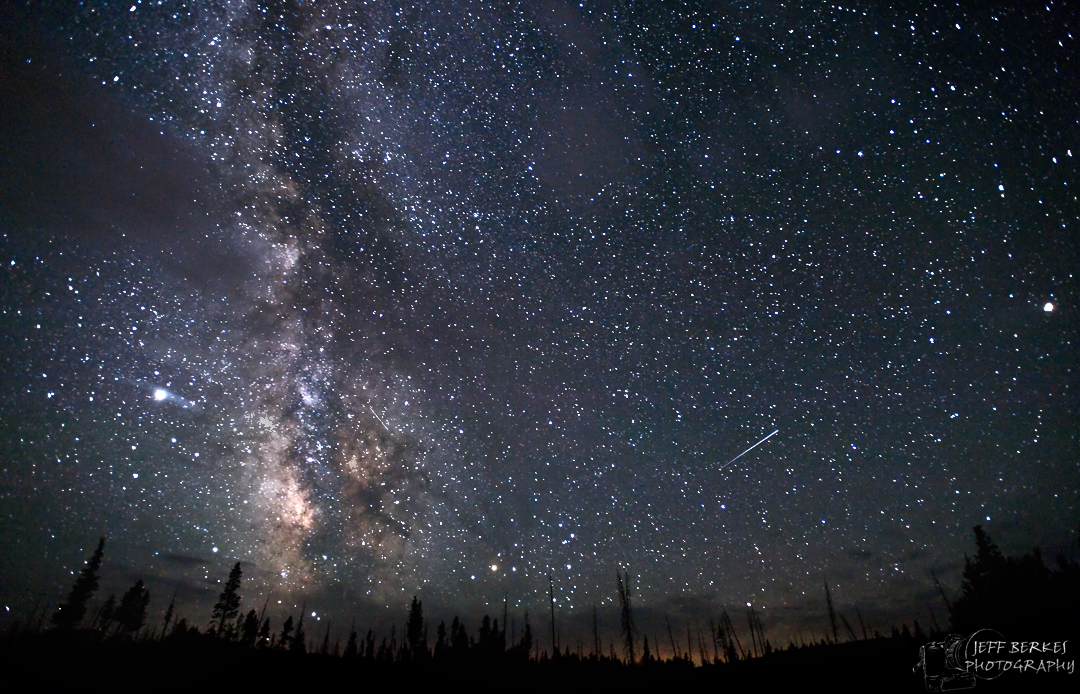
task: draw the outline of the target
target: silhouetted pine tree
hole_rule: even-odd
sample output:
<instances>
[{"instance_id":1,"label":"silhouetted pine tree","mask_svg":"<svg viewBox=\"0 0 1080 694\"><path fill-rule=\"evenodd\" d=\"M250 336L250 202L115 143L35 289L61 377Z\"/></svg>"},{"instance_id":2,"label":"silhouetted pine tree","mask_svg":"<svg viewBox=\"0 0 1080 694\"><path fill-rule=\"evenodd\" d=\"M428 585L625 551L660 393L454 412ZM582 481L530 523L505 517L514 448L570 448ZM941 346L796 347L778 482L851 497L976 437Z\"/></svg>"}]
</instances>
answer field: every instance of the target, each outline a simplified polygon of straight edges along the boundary
<instances>
[{"instance_id":1,"label":"silhouetted pine tree","mask_svg":"<svg viewBox=\"0 0 1080 694\"><path fill-rule=\"evenodd\" d=\"M447 633L446 631L445 622L440 621L437 631L437 639L434 650L435 650L434 654L436 659L443 657L448 647L447 642Z\"/></svg>"},{"instance_id":2,"label":"silhouetted pine tree","mask_svg":"<svg viewBox=\"0 0 1080 694\"><path fill-rule=\"evenodd\" d=\"M469 638L465 629L456 615L452 620L451 629L451 649L455 656L459 658L469 650Z\"/></svg>"},{"instance_id":3,"label":"silhouetted pine tree","mask_svg":"<svg viewBox=\"0 0 1080 694\"><path fill-rule=\"evenodd\" d=\"M147 607L149 602L149 592L140 578L123 596L113 618L118 624L118 633L125 635L130 635L135 633L144 625Z\"/></svg>"},{"instance_id":4,"label":"silhouetted pine tree","mask_svg":"<svg viewBox=\"0 0 1080 694\"><path fill-rule=\"evenodd\" d=\"M226 624L237 617L241 601L239 590L242 574L241 563L237 562L231 571L218 601L214 606L210 627L213 633L220 637L232 637L231 628L227 629Z\"/></svg>"},{"instance_id":5,"label":"silhouetted pine tree","mask_svg":"<svg viewBox=\"0 0 1080 694\"><path fill-rule=\"evenodd\" d=\"M965 552L965 564L961 586L962 594L953 607L952 623L954 629L965 630L989 627L1000 627L999 615L995 614L998 604L1008 597L1004 594L1006 587L1005 575L1008 571L1006 558L981 527L977 525L974 529L977 550L974 558L968 557ZM993 624L983 623L992 620Z\"/></svg>"},{"instance_id":6,"label":"silhouetted pine tree","mask_svg":"<svg viewBox=\"0 0 1080 694\"><path fill-rule=\"evenodd\" d=\"M487 657L494 657L501 653L501 637L498 620L492 621L489 615L484 615L482 621L479 631L479 636L476 645L477 651Z\"/></svg>"},{"instance_id":7,"label":"silhouetted pine tree","mask_svg":"<svg viewBox=\"0 0 1080 694\"><path fill-rule=\"evenodd\" d=\"M365 642L365 651L364 656L366 660L370 661L375 658L375 636L373 630L369 629L366 635Z\"/></svg>"},{"instance_id":8,"label":"silhouetted pine tree","mask_svg":"<svg viewBox=\"0 0 1080 694\"><path fill-rule=\"evenodd\" d=\"M99 582L98 572L102 560L105 540L102 536L96 549L76 580L66 602L61 604L51 618L52 623L60 630L72 630L80 624L86 613L86 603L96 590Z\"/></svg>"},{"instance_id":9,"label":"silhouetted pine tree","mask_svg":"<svg viewBox=\"0 0 1080 694\"><path fill-rule=\"evenodd\" d=\"M593 652L598 659L601 655L601 649L598 628L597 607L594 602L592 620L593 640Z\"/></svg>"},{"instance_id":10,"label":"silhouetted pine tree","mask_svg":"<svg viewBox=\"0 0 1080 694\"><path fill-rule=\"evenodd\" d=\"M521 642L521 648L525 658L528 659L531 650L533 646L533 636L527 613L526 611L525 618L525 625Z\"/></svg>"},{"instance_id":11,"label":"silhouetted pine tree","mask_svg":"<svg viewBox=\"0 0 1080 694\"><path fill-rule=\"evenodd\" d=\"M618 592L621 610L621 631L624 641L626 656L630 665L635 662L634 637L636 630L632 613L632 607L628 572L625 578L617 571Z\"/></svg>"},{"instance_id":12,"label":"silhouetted pine tree","mask_svg":"<svg viewBox=\"0 0 1080 694\"><path fill-rule=\"evenodd\" d=\"M356 658L358 653L358 635L354 625L350 630L350 634L344 652L344 658L347 660L352 660Z\"/></svg>"},{"instance_id":13,"label":"silhouetted pine tree","mask_svg":"<svg viewBox=\"0 0 1080 694\"><path fill-rule=\"evenodd\" d=\"M254 609L251 609L244 618L240 632L242 642L249 647L255 645L259 635L259 627L260 627L258 615Z\"/></svg>"},{"instance_id":14,"label":"silhouetted pine tree","mask_svg":"<svg viewBox=\"0 0 1080 694\"><path fill-rule=\"evenodd\" d=\"M329 655L329 639L331 624L331 620L328 619L328 622L324 637L320 651L319 651L321 655Z\"/></svg>"},{"instance_id":15,"label":"silhouetted pine tree","mask_svg":"<svg viewBox=\"0 0 1080 694\"><path fill-rule=\"evenodd\" d=\"M186 637L190 632L188 622L186 618L180 618L174 625L169 635L169 639Z\"/></svg>"},{"instance_id":16,"label":"silhouetted pine tree","mask_svg":"<svg viewBox=\"0 0 1080 694\"><path fill-rule=\"evenodd\" d=\"M306 610L306 603L302 609L296 628L296 631L291 640L289 647L290 653L302 654L306 654L306 635L303 628L304 614L304 610Z\"/></svg>"},{"instance_id":17,"label":"silhouetted pine tree","mask_svg":"<svg viewBox=\"0 0 1080 694\"><path fill-rule=\"evenodd\" d=\"M558 655L557 632L555 622L554 604L553 581L550 571L548 575L549 581L549 598L551 622L551 632L553 657L557 657Z\"/></svg>"},{"instance_id":18,"label":"silhouetted pine tree","mask_svg":"<svg viewBox=\"0 0 1080 694\"><path fill-rule=\"evenodd\" d=\"M426 628L423 616L422 602L414 595L410 608L406 625L406 640L405 645L408 660L425 660L429 654L427 649Z\"/></svg>"},{"instance_id":19,"label":"silhouetted pine tree","mask_svg":"<svg viewBox=\"0 0 1080 694\"><path fill-rule=\"evenodd\" d=\"M1067 561L1064 555L1058 556L1058 570L1051 570L1045 563L1038 547L1018 560L1005 557L979 525L974 528L977 551L973 558L966 556L960 597L952 604L951 621L952 630L962 633L984 628L995 628L1008 637L1037 636L1041 638L1067 635L1080 621L1080 565Z\"/></svg>"},{"instance_id":20,"label":"silhouetted pine tree","mask_svg":"<svg viewBox=\"0 0 1080 694\"><path fill-rule=\"evenodd\" d=\"M277 642L277 647L284 649L288 649L290 648L294 626L293 617L289 615L283 625L283 627Z\"/></svg>"},{"instance_id":21,"label":"silhouetted pine tree","mask_svg":"<svg viewBox=\"0 0 1080 694\"><path fill-rule=\"evenodd\" d=\"M116 598L114 594L111 594L97 611L91 621L89 629L97 629L103 632L107 632L113 620L116 609Z\"/></svg>"},{"instance_id":22,"label":"silhouetted pine tree","mask_svg":"<svg viewBox=\"0 0 1080 694\"><path fill-rule=\"evenodd\" d=\"M164 639L168 632L168 628L171 621L175 614L175 602L177 594L177 589L174 589L174 593L166 611L164 617L161 635L161 639Z\"/></svg>"},{"instance_id":23,"label":"silhouetted pine tree","mask_svg":"<svg viewBox=\"0 0 1080 694\"><path fill-rule=\"evenodd\" d=\"M500 653L505 653L507 645L506 630L508 619L508 594L504 593L504 617L501 630L499 633L499 643L498 648Z\"/></svg>"}]
</instances>

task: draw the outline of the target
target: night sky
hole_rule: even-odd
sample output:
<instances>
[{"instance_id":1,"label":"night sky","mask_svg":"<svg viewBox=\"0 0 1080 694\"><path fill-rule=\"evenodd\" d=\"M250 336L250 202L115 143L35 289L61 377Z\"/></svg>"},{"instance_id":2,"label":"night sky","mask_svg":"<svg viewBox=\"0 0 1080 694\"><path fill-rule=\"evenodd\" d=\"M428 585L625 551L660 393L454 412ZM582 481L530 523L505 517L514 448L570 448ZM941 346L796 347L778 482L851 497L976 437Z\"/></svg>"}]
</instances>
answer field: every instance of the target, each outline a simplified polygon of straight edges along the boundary
<instances>
[{"instance_id":1,"label":"night sky","mask_svg":"<svg viewBox=\"0 0 1080 694\"><path fill-rule=\"evenodd\" d=\"M877 2L200 2L29 3L4 10L0 111L0 593L8 620L64 593L102 535L108 536L100 598L146 578L155 621L175 589L184 615L202 625L232 564L243 562L245 608L278 603L275 621L304 603L320 622L401 623L415 594L431 618L501 616L505 595L516 621L545 622L550 571L565 637L599 605L604 639L617 636L615 571L628 571L640 625L651 636L668 614L677 629L753 604L774 641L825 633L824 579L840 611L886 633L894 622L947 620L930 571L954 597L977 522L1009 553L1077 551L1080 409L1077 374L1080 85L1077 6L980 2L890 9Z\"/></svg>"}]
</instances>

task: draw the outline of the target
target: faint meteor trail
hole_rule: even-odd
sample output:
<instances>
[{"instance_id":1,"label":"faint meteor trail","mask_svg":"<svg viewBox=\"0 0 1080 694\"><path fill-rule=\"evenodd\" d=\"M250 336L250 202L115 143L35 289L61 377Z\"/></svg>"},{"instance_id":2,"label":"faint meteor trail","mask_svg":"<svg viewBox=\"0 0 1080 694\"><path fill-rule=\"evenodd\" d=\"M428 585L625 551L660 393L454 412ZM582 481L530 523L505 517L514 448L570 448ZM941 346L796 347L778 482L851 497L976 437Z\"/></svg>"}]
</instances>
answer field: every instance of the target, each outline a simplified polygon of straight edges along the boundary
<instances>
[{"instance_id":1,"label":"faint meteor trail","mask_svg":"<svg viewBox=\"0 0 1080 694\"><path fill-rule=\"evenodd\" d=\"M376 418L384 427L389 433L390 431L389 427L385 423L378 415L369 404L369 409Z\"/></svg>"},{"instance_id":2,"label":"faint meteor trail","mask_svg":"<svg viewBox=\"0 0 1080 694\"><path fill-rule=\"evenodd\" d=\"M723 465L719 470L722 470L740 458L747 453L763 443L774 435L780 431L777 429L760 440L741 453L736 456Z\"/></svg>"}]
</instances>

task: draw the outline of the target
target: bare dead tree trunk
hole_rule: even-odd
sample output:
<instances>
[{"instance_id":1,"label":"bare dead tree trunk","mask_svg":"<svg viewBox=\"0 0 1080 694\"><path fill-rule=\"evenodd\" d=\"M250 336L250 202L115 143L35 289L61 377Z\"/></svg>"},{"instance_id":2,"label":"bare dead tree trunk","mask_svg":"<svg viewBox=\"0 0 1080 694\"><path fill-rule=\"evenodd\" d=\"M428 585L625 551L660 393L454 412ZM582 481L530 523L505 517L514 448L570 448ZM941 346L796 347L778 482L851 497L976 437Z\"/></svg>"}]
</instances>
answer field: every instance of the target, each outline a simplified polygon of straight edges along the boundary
<instances>
[{"instance_id":1,"label":"bare dead tree trunk","mask_svg":"<svg viewBox=\"0 0 1080 694\"><path fill-rule=\"evenodd\" d=\"M838 643L838 633L836 617L830 592L828 587L827 580L823 579L828 609L833 636L833 644Z\"/></svg>"}]
</instances>

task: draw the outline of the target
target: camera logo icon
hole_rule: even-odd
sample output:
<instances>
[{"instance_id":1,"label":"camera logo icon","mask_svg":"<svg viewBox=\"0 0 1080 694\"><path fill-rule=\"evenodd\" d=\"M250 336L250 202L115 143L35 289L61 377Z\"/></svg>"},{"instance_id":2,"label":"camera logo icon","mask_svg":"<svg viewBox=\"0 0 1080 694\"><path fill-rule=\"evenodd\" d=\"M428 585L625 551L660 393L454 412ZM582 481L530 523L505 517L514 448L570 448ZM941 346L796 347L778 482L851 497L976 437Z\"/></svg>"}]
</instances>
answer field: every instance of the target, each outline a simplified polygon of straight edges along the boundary
<instances>
[{"instance_id":1,"label":"camera logo icon","mask_svg":"<svg viewBox=\"0 0 1080 694\"><path fill-rule=\"evenodd\" d=\"M951 634L942 641L928 643L921 647L919 663L913 668L914 672L923 672L926 689L932 692L941 692L975 688L977 679L993 679L1001 675L1001 670L988 674L981 674L978 667L972 669L972 665L977 662L978 655L983 652L987 643L1001 644L1005 642L1001 634L993 630L983 629L967 637Z\"/></svg>"}]
</instances>

